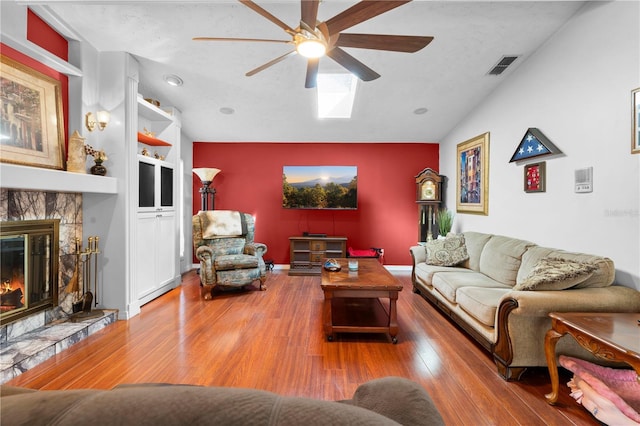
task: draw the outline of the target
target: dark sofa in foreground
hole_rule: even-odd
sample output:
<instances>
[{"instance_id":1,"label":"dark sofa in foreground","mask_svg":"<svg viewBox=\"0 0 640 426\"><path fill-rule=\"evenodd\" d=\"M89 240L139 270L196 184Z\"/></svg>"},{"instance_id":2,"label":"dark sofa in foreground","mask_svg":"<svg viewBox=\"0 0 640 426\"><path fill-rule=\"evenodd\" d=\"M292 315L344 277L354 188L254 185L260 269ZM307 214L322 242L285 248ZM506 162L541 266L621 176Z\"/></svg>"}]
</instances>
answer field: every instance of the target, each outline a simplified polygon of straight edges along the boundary
<instances>
[{"instance_id":1,"label":"dark sofa in foreground","mask_svg":"<svg viewBox=\"0 0 640 426\"><path fill-rule=\"evenodd\" d=\"M36 390L3 385L0 392L1 422L3 426L16 425L113 425L120 424L143 425L290 425L445 425L427 392L415 382L400 377L388 377L370 381L359 386L351 399L337 402L282 396L269 392L251 389L158 384L120 385L111 390Z\"/></svg>"}]
</instances>

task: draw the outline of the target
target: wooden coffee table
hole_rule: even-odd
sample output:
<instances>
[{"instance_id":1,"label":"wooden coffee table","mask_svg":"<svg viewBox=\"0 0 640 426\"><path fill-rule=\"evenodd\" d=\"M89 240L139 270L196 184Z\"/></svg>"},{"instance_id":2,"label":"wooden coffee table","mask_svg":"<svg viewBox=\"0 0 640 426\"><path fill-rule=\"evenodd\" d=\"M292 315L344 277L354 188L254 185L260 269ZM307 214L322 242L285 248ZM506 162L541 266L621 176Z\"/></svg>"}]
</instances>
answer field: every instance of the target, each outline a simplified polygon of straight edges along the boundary
<instances>
[{"instance_id":1,"label":"wooden coffee table","mask_svg":"<svg viewBox=\"0 0 640 426\"><path fill-rule=\"evenodd\" d=\"M375 259L358 259L358 271L348 271L348 258L337 258L342 270L335 272L329 272L323 268L321 274L321 285L324 295L323 318L323 328L328 340L332 341L336 333L389 333L393 343L397 343L396 335L398 331L396 302L398 298L398 293L404 287ZM389 299L388 310L383 304L381 299Z\"/></svg>"},{"instance_id":2,"label":"wooden coffee table","mask_svg":"<svg viewBox=\"0 0 640 426\"><path fill-rule=\"evenodd\" d=\"M590 352L599 357L611 361L624 362L632 366L636 372L640 382L640 313L549 313L552 320L552 327L545 336L545 350L551 381L552 389L551 393L545 395L548 404L555 404L558 398L559 380L555 350L556 343L563 335L568 334L575 338L580 345Z\"/></svg>"}]
</instances>

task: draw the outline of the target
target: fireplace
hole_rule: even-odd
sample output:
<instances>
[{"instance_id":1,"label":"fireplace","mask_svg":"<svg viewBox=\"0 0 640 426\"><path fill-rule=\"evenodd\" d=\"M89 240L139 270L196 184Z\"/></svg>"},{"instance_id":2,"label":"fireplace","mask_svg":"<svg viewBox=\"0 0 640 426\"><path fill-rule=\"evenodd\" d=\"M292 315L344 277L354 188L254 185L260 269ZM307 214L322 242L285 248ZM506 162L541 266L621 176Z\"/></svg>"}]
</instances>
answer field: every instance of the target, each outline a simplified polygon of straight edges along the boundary
<instances>
[{"instance_id":1,"label":"fireplace","mask_svg":"<svg viewBox=\"0 0 640 426\"><path fill-rule=\"evenodd\" d=\"M48 219L7 222L2 222L0 229L0 323L5 324L57 305L58 301L59 227L60 219Z\"/></svg>"}]
</instances>

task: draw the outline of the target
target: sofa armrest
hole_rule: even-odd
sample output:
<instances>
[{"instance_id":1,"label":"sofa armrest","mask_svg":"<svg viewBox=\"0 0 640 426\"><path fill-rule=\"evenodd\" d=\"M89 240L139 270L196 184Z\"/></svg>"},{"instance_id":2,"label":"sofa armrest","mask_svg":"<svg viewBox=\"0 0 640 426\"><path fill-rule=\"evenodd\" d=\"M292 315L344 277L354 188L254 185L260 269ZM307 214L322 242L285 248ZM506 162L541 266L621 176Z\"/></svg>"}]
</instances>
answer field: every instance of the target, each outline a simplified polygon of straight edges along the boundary
<instances>
[{"instance_id":1,"label":"sofa armrest","mask_svg":"<svg viewBox=\"0 0 640 426\"><path fill-rule=\"evenodd\" d=\"M608 287L594 288L571 289L556 291L513 291L506 294L503 299L509 298L516 300L518 306L513 313L529 316L547 316L551 312L640 312L640 294L637 290L622 286L613 285Z\"/></svg>"},{"instance_id":2,"label":"sofa armrest","mask_svg":"<svg viewBox=\"0 0 640 426\"><path fill-rule=\"evenodd\" d=\"M500 301L496 315L495 338L493 352L499 371L509 366L546 366L546 358L544 352L544 336L551 326L550 312L640 312L640 294L637 290L621 286L609 286L600 288L571 289L556 291L512 291L505 294ZM500 373L508 377L504 370Z\"/></svg>"},{"instance_id":3,"label":"sofa armrest","mask_svg":"<svg viewBox=\"0 0 640 426\"><path fill-rule=\"evenodd\" d=\"M216 282L215 271L213 259L213 251L209 246L203 245L198 247L196 251L196 256L200 261L200 277L202 285L214 285Z\"/></svg>"},{"instance_id":4,"label":"sofa armrest","mask_svg":"<svg viewBox=\"0 0 640 426\"><path fill-rule=\"evenodd\" d=\"M265 244L261 243L253 242L255 243L247 243L244 248L244 253L247 254L260 257L263 257L264 255L267 251L267 247Z\"/></svg>"},{"instance_id":5,"label":"sofa armrest","mask_svg":"<svg viewBox=\"0 0 640 426\"><path fill-rule=\"evenodd\" d=\"M426 251L424 247L419 245L417 246L413 246L409 249L412 256L414 268L417 263L425 262L427 257L426 255Z\"/></svg>"}]
</instances>

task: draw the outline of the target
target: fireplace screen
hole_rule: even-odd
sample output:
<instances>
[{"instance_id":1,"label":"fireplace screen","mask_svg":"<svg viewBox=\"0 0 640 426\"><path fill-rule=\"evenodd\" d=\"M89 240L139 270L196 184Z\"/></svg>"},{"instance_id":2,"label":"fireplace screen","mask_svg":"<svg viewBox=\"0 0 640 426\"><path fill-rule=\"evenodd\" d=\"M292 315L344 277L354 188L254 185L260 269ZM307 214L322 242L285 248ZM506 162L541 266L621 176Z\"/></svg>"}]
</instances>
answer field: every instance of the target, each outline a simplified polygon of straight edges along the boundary
<instances>
[{"instance_id":1,"label":"fireplace screen","mask_svg":"<svg viewBox=\"0 0 640 426\"><path fill-rule=\"evenodd\" d=\"M32 221L3 222L1 225L0 238L0 317L4 323L26 316L53 306L53 301L57 301L57 275L59 259L58 250L59 220L36 220Z\"/></svg>"}]
</instances>

